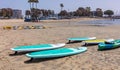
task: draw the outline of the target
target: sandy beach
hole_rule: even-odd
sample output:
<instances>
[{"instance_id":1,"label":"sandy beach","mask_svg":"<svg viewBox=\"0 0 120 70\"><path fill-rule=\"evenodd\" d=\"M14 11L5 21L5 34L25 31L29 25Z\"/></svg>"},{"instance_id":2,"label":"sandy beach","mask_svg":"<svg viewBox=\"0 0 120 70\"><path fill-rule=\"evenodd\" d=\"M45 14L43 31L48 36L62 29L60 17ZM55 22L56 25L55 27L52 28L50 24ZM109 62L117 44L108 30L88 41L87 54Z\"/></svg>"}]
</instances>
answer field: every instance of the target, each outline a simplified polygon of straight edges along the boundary
<instances>
[{"instance_id":1,"label":"sandy beach","mask_svg":"<svg viewBox=\"0 0 120 70\"><path fill-rule=\"evenodd\" d=\"M120 25L116 25L100 26L93 25L87 24L78 24L79 21L90 20L94 20L94 18L81 18L79 19L73 19L67 20L69 19L63 20L51 20L36 22L24 22L23 20L19 19L0 20L0 70L120 70L120 48L104 51L98 51L98 46L96 45L91 46L87 46L88 50L85 52L84 53L66 57L62 58L52 59L38 59L34 60L31 62L26 62L30 59L25 56L25 53L21 53L17 55L13 56L8 55L14 53L14 52L9 49L11 48L22 45L30 45L48 43L68 43L67 38L72 37L97 37L97 39L112 38L116 39L120 39ZM3 27L6 26L28 26L32 25L41 25L45 26L45 29L24 29L18 30L20 29L14 30L4 30ZM83 42L79 42L81 43L76 43L68 44L64 47L78 47L83 45Z\"/></svg>"}]
</instances>

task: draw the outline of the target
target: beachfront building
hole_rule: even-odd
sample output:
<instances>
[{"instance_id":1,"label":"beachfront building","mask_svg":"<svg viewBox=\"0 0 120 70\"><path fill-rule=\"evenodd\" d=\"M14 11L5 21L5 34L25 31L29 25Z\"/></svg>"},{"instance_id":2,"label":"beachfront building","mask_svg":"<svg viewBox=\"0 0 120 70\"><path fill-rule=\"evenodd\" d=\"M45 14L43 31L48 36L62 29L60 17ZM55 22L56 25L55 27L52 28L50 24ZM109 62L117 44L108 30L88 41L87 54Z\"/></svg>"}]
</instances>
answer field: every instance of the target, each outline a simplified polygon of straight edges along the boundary
<instances>
[{"instance_id":1,"label":"beachfront building","mask_svg":"<svg viewBox=\"0 0 120 70\"><path fill-rule=\"evenodd\" d=\"M22 10L17 9L13 9L13 14L12 18L21 19L23 17L22 14Z\"/></svg>"},{"instance_id":2,"label":"beachfront building","mask_svg":"<svg viewBox=\"0 0 120 70\"><path fill-rule=\"evenodd\" d=\"M9 19L14 18L18 19L22 18L22 10L9 8L3 8L1 9L0 10L0 19Z\"/></svg>"},{"instance_id":3,"label":"beachfront building","mask_svg":"<svg viewBox=\"0 0 120 70\"><path fill-rule=\"evenodd\" d=\"M1 9L0 10L0 18L3 19L10 19L12 17L13 13L12 9L10 8L3 8Z\"/></svg>"}]
</instances>

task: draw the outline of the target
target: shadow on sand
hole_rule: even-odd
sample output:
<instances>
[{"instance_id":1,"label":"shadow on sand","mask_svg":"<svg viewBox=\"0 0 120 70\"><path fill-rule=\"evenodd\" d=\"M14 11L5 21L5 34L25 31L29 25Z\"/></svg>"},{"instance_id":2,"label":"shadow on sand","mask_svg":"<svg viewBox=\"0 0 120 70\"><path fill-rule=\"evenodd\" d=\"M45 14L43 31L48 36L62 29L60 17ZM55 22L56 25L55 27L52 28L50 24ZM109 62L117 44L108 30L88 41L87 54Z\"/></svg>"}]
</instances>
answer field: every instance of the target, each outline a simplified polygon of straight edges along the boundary
<instances>
[{"instance_id":1,"label":"shadow on sand","mask_svg":"<svg viewBox=\"0 0 120 70\"><path fill-rule=\"evenodd\" d=\"M27 53L31 53L29 52L16 52L8 55L10 56L14 56L25 55Z\"/></svg>"},{"instance_id":2,"label":"shadow on sand","mask_svg":"<svg viewBox=\"0 0 120 70\"><path fill-rule=\"evenodd\" d=\"M68 42L65 44L70 44L77 43L81 43L83 41L70 41L72 42Z\"/></svg>"},{"instance_id":3,"label":"shadow on sand","mask_svg":"<svg viewBox=\"0 0 120 70\"><path fill-rule=\"evenodd\" d=\"M31 60L32 59L24 61L24 63L28 64L33 63L45 62L46 61L54 60L66 57L67 56L61 57L51 58L35 58Z\"/></svg>"},{"instance_id":4,"label":"shadow on sand","mask_svg":"<svg viewBox=\"0 0 120 70\"><path fill-rule=\"evenodd\" d=\"M114 50L120 48L120 45L119 47L107 49L100 49L102 50L98 49L98 51L105 51Z\"/></svg>"},{"instance_id":5,"label":"shadow on sand","mask_svg":"<svg viewBox=\"0 0 120 70\"><path fill-rule=\"evenodd\" d=\"M99 44L84 44L81 46L94 46Z\"/></svg>"}]
</instances>

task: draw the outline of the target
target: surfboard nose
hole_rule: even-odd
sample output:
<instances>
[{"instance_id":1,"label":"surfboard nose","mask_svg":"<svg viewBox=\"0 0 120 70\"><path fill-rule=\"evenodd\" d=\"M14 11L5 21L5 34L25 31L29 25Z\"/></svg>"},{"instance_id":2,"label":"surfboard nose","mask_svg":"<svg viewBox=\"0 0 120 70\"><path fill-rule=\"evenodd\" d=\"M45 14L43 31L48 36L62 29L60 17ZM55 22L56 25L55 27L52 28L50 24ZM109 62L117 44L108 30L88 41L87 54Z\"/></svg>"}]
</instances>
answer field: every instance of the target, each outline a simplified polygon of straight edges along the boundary
<instances>
[{"instance_id":1,"label":"surfboard nose","mask_svg":"<svg viewBox=\"0 0 120 70\"><path fill-rule=\"evenodd\" d=\"M64 43L58 43L56 44L52 44L53 47L59 46L60 47L67 45Z\"/></svg>"},{"instance_id":2,"label":"surfboard nose","mask_svg":"<svg viewBox=\"0 0 120 70\"><path fill-rule=\"evenodd\" d=\"M96 37L91 37L88 39L96 39Z\"/></svg>"}]
</instances>

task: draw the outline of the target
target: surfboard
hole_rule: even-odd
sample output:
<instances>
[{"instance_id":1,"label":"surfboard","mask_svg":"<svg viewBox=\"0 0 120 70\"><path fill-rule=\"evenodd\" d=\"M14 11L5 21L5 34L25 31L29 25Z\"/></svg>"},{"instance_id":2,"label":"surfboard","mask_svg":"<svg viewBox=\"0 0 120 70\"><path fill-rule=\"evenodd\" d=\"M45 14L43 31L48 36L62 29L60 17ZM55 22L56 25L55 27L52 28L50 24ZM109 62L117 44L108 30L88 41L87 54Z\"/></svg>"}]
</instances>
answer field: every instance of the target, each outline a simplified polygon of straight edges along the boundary
<instances>
[{"instance_id":1,"label":"surfboard","mask_svg":"<svg viewBox=\"0 0 120 70\"><path fill-rule=\"evenodd\" d=\"M95 44L104 43L106 41L113 41L115 39L96 39L94 40L90 40L84 41L85 46L87 44Z\"/></svg>"},{"instance_id":2,"label":"surfboard","mask_svg":"<svg viewBox=\"0 0 120 70\"><path fill-rule=\"evenodd\" d=\"M95 37L75 37L71 38L67 38L67 40L69 40L68 44L69 43L72 41L82 41L89 40L93 40L97 38Z\"/></svg>"},{"instance_id":3,"label":"surfboard","mask_svg":"<svg viewBox=\"0 0 120 70\"><path fill-rule=\"evenodd\" d=\"M98 50L106 50L116 48L120 47L120 39L118 39L110 42L106 42L98 44Z\"/></svg>"},{"instance_id":4,"label":"surfboard","mask_svg":"<svg viewBox=\"0 0 120 70\"><path fill-rule=\"evenodd\" d=\"M39 51L26 54L27 57L32 59L35 58L50 58L61 57L73 55L81 53L86 51L88 49L86 47L82 47L72 48L67 48L63 47L65 48L61 48L50 50Z\"/></svg>"},{"instance_id":5,"label":"surfboard","mask_svg":"<svg viewBox=\"0 0 120 70\"><path fill-rule=\"evenodd\" d=\"M15 53L20 52L25 52L32 51L45 50L59 48L65 46L65 43L58 43L56 44L42 44L32 45L22 46L18 46L14 48L11 48L11 50L17 52Z\"/></svg>"}]
</instances>

